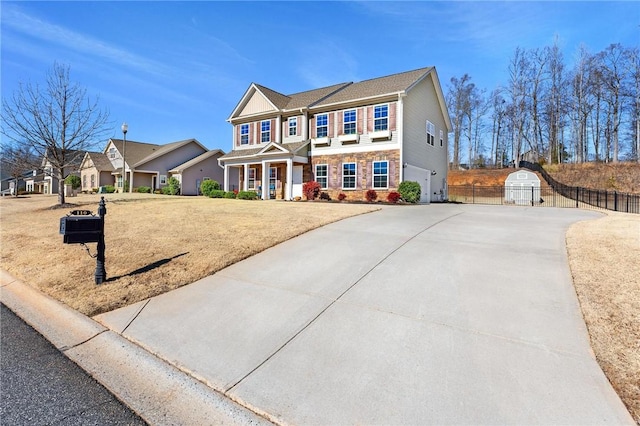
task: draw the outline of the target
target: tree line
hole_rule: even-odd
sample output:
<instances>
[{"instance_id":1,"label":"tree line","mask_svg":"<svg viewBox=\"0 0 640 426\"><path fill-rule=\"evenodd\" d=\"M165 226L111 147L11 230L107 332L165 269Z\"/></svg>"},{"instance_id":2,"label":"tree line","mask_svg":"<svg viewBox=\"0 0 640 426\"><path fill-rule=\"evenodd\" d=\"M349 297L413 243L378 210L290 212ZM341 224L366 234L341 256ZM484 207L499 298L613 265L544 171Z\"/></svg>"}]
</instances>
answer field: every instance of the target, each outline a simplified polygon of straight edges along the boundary
<instances>
[{"instance_id":1,"label":"tree line","mask_svg":"<svg viewBox=\"0 0 640 426\"><path fill-rule=\"evenodd\" d=\"M453 169L465 164L469 167L495 166L502 167L518 162L525 153L529 160L550 163L600 161L607 162L640 161L640 51L638 47L629 48L613 43L601 52L592 55L584 45L579 48L572 68L567 68L563 54L556 41L552 46L530 49L516 48L509 61L507 83L489 93L473 84L470 74L452 78L447 88L446 100L453 126L453 132L450 138L450 164Z\"/></svg>"}]
</instances>

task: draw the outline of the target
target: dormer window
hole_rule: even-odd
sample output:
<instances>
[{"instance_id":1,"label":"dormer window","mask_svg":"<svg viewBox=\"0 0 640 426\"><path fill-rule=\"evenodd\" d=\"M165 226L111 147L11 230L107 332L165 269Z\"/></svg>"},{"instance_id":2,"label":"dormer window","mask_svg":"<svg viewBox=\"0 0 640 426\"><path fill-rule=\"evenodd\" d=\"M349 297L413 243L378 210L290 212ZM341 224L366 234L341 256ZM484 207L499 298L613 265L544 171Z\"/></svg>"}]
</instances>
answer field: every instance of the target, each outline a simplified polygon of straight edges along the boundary
<instances>
[{"instance_id":1,"label":"dormer window","mask_svg":"<svg viewBox=\"0 0 640 426\"><path fill-rule=\"evenodd\" d=\"M356 125L356 109L348 110L343 112L343 133L348 135L349 134L356 134L357 130Z\"/></svg>"}]
</instances>

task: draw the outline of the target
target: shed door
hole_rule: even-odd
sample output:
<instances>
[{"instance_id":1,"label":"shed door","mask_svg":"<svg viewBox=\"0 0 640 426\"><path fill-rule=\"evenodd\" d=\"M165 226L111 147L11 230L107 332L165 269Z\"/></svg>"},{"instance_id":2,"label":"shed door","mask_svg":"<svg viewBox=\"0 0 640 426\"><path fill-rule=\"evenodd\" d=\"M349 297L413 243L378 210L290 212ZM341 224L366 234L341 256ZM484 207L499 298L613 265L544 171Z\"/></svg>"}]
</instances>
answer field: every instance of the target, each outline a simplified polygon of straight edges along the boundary
<instances>
[{"instance_id":1,"label":"shed door","mask_svg":"<svg viewBox=\"0 0 640 426\"><path fill-rule=\"evenodd\" d=\"M292 197L302 197L303 191L302 192L303 184L302 179L303 173L303 166L293 166L292 175Z\"/></svg>"}]
</instances>

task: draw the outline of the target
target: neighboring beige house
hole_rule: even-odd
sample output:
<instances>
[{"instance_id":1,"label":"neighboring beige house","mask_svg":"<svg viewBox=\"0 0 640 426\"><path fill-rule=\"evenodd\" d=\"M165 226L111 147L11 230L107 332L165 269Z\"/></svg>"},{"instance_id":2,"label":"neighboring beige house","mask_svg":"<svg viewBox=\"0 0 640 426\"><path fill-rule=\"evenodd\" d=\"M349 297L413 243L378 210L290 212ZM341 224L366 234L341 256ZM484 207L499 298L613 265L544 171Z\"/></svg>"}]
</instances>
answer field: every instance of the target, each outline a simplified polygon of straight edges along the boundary
<instances>
[{"instance_id":1,"label":"neighboring beige house","mask_svg":"<svg viewBox=\"0 0 640 426\"><path fill-rule=\"evenodd\" d=\"M139 186L147 186L158 190L167 184L170 171L187 162L209 152L197 139L190 139L161 145L118 139L109 139L102 153L92 153L85 155L81 167L81 177L83 184L83 190L90 190L105 185L114 185L119 191L123 191L123 165L124 167L124 181L129 181L129 193ZM182 186L190 192L190 188L195 187L197 178L193 173L193 183L191 174L182 180ZM217 168L222 171L221 167L216 164ZM95 186L90 182L96 182ZM85 181L87 185L85 189Z\"/></svg>"},{"instance_id":2,"label":"neighboring beige house","mask_svg":"<svg viewBox=\"0 0 640 426\"><path fill-rule=\"evenodd\" d=\"M204 153L168 171L169 174L177 179L181 184L181 195L200 195L200 185L203 180L214 180L222 184L224 176L223 171L217 160L225 153L222 150L216 149Z\"/></svg>"},{"instance_id":3,"label":"neighboring beige house","mask_svg":"<svg viewBox=\"0 0 640 426\"><path fill-rule=\"evenodd\" d=\"M255 83L251 84L227 120L233 125L233 150L219 159L225 170L225 190L237 183L240 189L258 191L262 198L292 199L302 195L303 182L314 180L334 199L342 192L350 199L363 201L366 190L374 189L382 200L404 180L418 181L422 189L421 202L446 199L447 138L451 125L441 87L434 66L354 83L348 82L290 95L284 95ZM230 174L237 170L237 180Z\"/></svg>"},{"instance_id":4,"label":"neighboring beige house","mask_svg":"<svg viewBox=\"0 0 640 426\"><path fill-rule=\"evenodd\" d=\"M33 184L38 186L44 194L58 194L58 180L52 164L48 157L51 153L49 150L43 158L41 164L42 175L42 180L34 181ZM87 151L75 150L65 150L65 164L68 164L64 171L64 178L70 175L79 175L80 165Z\"/></svg>"}]
</instances>

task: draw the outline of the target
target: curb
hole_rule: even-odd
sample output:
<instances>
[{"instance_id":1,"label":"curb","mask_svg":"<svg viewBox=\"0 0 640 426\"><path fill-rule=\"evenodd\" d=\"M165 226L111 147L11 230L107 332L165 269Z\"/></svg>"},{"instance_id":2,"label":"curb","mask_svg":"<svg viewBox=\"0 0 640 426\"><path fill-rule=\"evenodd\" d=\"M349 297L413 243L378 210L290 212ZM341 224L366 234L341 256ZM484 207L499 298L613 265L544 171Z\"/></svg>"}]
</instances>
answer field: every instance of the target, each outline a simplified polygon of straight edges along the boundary
<instances>
[{"instance_id":1,"label":"curb","mask_svg":"<svg viewBox=\"0 0 640 426\"><path fill-rule=\"evenodd\" d=\"M271 424L265 419L248 410L116 333L17 279L4 270L0 270L0 301L34 328L69 358L88 373L149 424L156 425Z\"/></svg>"}]
</instances>

